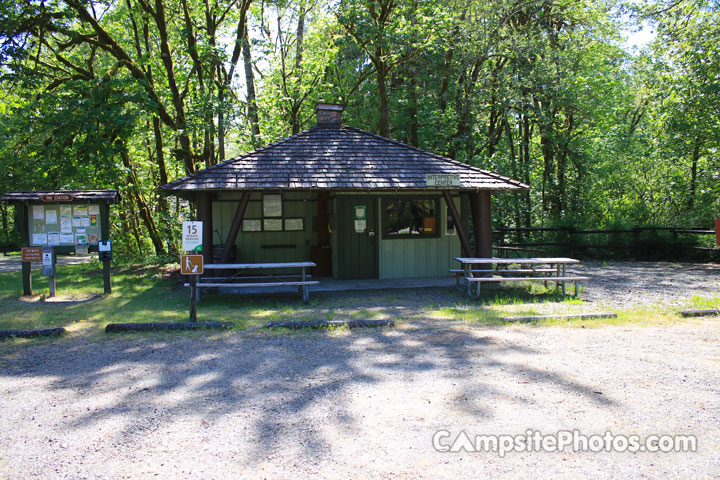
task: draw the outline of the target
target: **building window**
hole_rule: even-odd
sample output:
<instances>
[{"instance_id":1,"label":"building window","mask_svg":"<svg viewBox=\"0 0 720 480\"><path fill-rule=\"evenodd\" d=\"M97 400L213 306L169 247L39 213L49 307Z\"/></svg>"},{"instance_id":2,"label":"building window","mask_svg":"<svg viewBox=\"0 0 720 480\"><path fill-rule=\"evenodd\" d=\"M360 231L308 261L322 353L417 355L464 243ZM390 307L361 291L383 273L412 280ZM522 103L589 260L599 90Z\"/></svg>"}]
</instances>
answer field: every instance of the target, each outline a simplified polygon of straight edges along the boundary
<instances>
[{"instance_id":1,"label":"building window","mask_svg":"<svg viewBox=\"0 0 720 480\"><path fill-rule=\"evenodd\" d=\"M282 217L282 196L279 194L266 194L262 196L263 206L263 217Z\"/></svg>"},{"instance_id":2,"label":"building window","mask_svg":"<svg viewBox=\"0 0 720 480\"><path fill-rule=\"evenodd\" d=\"M435 237L439 235L438 203L437 199L392 198L383 200L383 238L418 238Z\"/></svg>"},{"instance_id":3,"label":"building window","mask_svg":"<svg viewBox=\"0 0 720 480\"><path fill-rule=\"evenodd\" d=\"M304 231L304 218L295 217L285 218L284 215L283 203L281 194L264 194L262 197L262 214L261 218L248 218L243 220L242 227L242 232L261 232Z\"/></svg>"},{"instance_id":4,"label":"building window","mask_svg":"<svg viewBox=\"0 0 720 480\"><path fill-rule=\"evenodd\" d=\"M304 230L304 218L286 218L284 221L284 231L300 231Z\"/></svg>"},{"instance_id":5,"label":"building window","mask_svg":"<svg viewBox=\"0 0 720 480\"><path fill-rule=\"evenodd\" d=\"M243 222L243 232L258 232L262 231L262 219L244 219Z\"/></svg>"}]
</instances>

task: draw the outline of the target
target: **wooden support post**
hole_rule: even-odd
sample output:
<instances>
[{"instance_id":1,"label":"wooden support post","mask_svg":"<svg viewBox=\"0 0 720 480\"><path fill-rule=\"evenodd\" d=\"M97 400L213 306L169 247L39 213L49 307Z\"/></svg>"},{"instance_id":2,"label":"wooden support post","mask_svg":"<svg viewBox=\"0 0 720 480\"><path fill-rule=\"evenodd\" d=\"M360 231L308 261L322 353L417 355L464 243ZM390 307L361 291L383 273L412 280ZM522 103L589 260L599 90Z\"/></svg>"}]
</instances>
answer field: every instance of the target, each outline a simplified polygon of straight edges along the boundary
<instances>
[{"instance_id":1,"label":"wooden support post","mask_svg":"<svg viewBox=\"0 0 720 480\"><path fill-rule=\"evenodd\" d=\"M28 296L32 295L32 290L31 267L31 262L22 262L22 275L23 291L23 295Z\"/></svg>"},{"instance_id":2,"label":"wooden support post","mask_svg":"<svg viewBox=\"0 0 720 480\"><path fill-rule=\"evenodd\" d=\"M196 322L197 320L196 316L197 310L196 306L197 302L197 297L196 293L197 287L197 275L190 275L189 284L190 282L190 301L189 316L191 322Z\"/></svg>"},{"instance_id":3,"label":"wooden support post","mask_svg":"<svg viewBox=\"0 0 720 480\"><path fill-rule=\"evenodd\" d=\"M305 285L301 285L303 302L306 304L309 302L309 289L308 285L303 284ZM301 280L303 283L307 281L306 275L306 271L305 267L302 267L301 272Z\"/></svg>"},{"instance_id":4,"label":"wooden support post","mask_svg":"<svg viewBox=\"0 0 720 480\"><path fill-rule=\"evenodd\" d=\"M443 189L443 194L455 226L456 231L461 244L461 249L464 256L468 257L472 256L468 238L462 223L461 218L458 212L455 204L449 191Z\"/></svg>"},{"instance_id":5,"label":"wooden support post","mask_svg":"<svg viewBox=\"0 0 720 480\"><path fill-rule=\"evenodd\" d=\"M241 199L236 210L234 218L229 231L227 239L224 245L221 262L219 263L226 263L230 260L232 252L232 248L235 243L238 234L242 225L243 218L250 198L251 193L247 191L242 194Z\"/></svg>"},{"instance_id":6,"label":"wooden support post","mask_svg":"<svg viewBox=\"0 0 720 480\"><path fill-rule=\"evenodd\" d=\"M203 228L202 251L203 259L205 264L213 264L213 231L212 208L212 194L209 192L199 192L197 195L197 199L196 204L198 220L203 222Z\"/></svg>"},{"instance_id":7,"label":"wooden support post","mask_svg":"<svg viewBox=\"0 0 720 480\"><path fill-rule=\"evenodd\" d=\"M480 241L482 221L480 217L480 195L476 192L468 194L473 226L473 231L475 243L474 256L480 258L485 257L480 252L481 250L480 245L481 245Z\"/></svg>"},{"instance_id":8,"label":"wooden support post","mask_svg":"<svg viewBox=\"0 0 720 480\"><path fill-rule=\"evenodd\" d=\"M109 203L105 202L101 207L103 211L101 217L101 241L106 242L110 240L110 230L109 216L110 214ZM105 259L103 262L103 276L104 294L111 294L112 290L111 285L111 278L110 259Z\"/></svg>"},{"instance_id":9,"label":"wooden support post","mask_svg":"<svg viewBox=\"0 0 720 480\"><path fill-rule=\"evenodd\" d=\"M475 194L478 198L478 212L479 222L475 223L476 249L476 256L483 258L488 258L492 257L492 242L491 191L481 191Z\"/></svg>"},{"instance_id":10,"label":"wooden support post","mask_svg":"<svg viewBox=\"0 0 720 480\"><path fill-rule=\"evenodd\" d=\"M23 202L22 204L18 204L15 209L16 213L15 222L16 220L16 228L18 228L21 236L21 247L29 247L29 223L28 219L29 209L27 202ZM22 262L22 273L23 295L28 296L32 295L31 262Z\"/></svg>"}]
</instances>

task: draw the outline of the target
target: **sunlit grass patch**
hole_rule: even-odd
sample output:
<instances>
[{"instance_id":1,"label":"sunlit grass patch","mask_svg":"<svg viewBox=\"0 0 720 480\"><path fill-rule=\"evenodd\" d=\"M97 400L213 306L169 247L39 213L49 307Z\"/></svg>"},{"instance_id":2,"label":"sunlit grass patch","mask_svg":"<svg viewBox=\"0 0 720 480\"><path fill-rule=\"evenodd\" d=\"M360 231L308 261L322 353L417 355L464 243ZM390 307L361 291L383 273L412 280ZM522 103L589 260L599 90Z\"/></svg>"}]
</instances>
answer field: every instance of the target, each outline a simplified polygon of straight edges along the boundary
<instances>
[{"instance_id":1,"label":"sunlit grass patch","mask_svg":"<svg viewBox=\"0 0 720 480\"><path fill-rule=\"evenodd\" d=\"M720 305L720 297L709 298L697 296L693 296L690 300L691 306L698 309L717 309Z\"/></svg>"}]
</instances>

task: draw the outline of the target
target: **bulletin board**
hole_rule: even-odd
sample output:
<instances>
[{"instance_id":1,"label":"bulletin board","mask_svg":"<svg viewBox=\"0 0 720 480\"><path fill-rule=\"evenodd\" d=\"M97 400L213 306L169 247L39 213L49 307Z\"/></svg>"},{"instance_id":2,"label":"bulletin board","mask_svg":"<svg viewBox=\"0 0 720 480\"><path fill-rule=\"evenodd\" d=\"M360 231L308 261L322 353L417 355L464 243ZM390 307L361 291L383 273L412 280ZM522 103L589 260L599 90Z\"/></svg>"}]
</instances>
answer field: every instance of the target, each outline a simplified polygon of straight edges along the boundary
<instances>
[{"instance_id":1,"label":"bulletin board","mask_svg":"<svg viewBox=\"0 0 720 480\"><path fill-rule=\"evenodd\" d=\"M97 245L101 238L101 229L103 210L100 203L92 203L52 204L36 204L30 205L28 210L29 234L29 246L62 246L85 245Z\"/></svg>"}]
</instances>

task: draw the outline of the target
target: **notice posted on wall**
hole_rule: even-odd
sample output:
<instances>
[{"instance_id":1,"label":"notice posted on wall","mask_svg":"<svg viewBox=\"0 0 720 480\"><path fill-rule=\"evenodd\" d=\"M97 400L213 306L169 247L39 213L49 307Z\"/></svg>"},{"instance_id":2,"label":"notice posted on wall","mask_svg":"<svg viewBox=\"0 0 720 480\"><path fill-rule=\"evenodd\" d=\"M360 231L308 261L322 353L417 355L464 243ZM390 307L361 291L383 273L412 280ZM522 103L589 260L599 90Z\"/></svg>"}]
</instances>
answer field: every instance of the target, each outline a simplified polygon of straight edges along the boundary
<instances>
[{"instance_id":1,"label":"notice posted on wall","mask_svg":"<svg viewBox=\"0 0 720 480\"><path fill-rule=\"evenodd\" d=\"M45 211L45 223L48 224L57 224L57 212L58 211L49 209Z\"/></svg>"},{"instance_id":2,"label":"notice posted on wall","mask_svg":"<svg viewBox=\"0 0 720 480\"><path fill-rule=\"evenodd\" d=\"M36 233L32 235L32 243L35 245L47 245L48 239L48 235L44 233Z\"/></svg>"},{"instance_id":3,"label":"notice posted on wall","mask_svg":"<svg viewBox=\"0 0 720 480\"><path fill-rule=\"evenodd\" d=\"M32 205L28 207L29 216L28 221L30 245L43 246L71 246L81 244L95 244L100 240L101 234L100 229L102 217L100 205L87 204L83 205L51 204L53 205Z\"/></svg>"},{"instance_id":4,"label":"notice posted on wall","mask_svg":"<svg viewBox=\"0 0 720 480\"><path fill-rule=\"evenodd\" d=\"M60 236L60 243L63 244L73 244L74 242L74 234L72 233L61 233Z\"/></svg>"},{"instance_id":5,"label":"notice posted on wall","mask_svg":"<svg viewBox=\"0 0 720 480\"><path fill-rule=\"evenodd\" d=\"M57 232L51 232L49 233L48 234L48 243L46 243L50 246L56 246L60 245L60 234Z\"/></svg>"}]
</instances>

